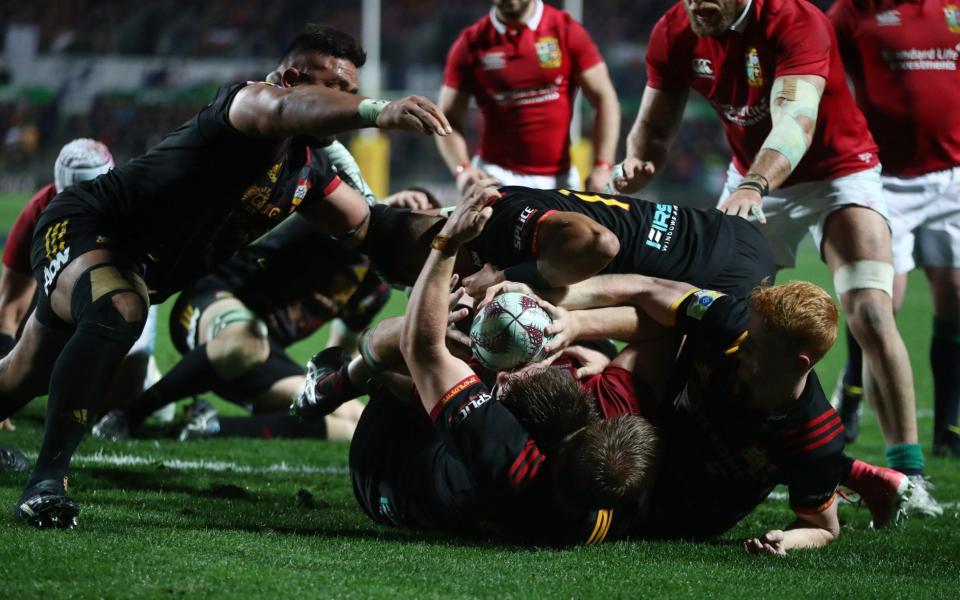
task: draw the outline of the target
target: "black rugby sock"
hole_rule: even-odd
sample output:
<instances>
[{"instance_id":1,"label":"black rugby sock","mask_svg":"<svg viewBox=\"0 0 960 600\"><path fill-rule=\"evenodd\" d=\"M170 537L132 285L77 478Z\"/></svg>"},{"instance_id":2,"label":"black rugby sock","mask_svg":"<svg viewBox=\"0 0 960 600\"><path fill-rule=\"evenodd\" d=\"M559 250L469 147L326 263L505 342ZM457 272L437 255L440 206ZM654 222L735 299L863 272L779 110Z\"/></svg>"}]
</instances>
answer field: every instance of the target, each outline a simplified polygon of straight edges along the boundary
<instances>
[{"instance_id":1,"label":"black rugby sock","mask_svg":"<svg viewBox=\"0 0 960 600\"><path fill-rule=\"evenodd\" d=\"M121 340L108 325L94 320L95 317L79 324L57 359L52 371L43 441L34 472L29 481L28 487L44 479L62 480L67 471L71 457L86 430L88 418L94 414L120 363L137 337L132 335L126 340ZM129 324L129 328L135 328L136 324Z\"/></svg>"},{"instance_id":2,"label":"black rugby sock","mask_svg":"<svg viewBox=\"0 0 960 600\"><path fill-rule=\"evenodd\" d=\"M325 419L320 419L315 422L303 422L299 419L286 413L279 412L243 417L219 417L220 427L219 436L232 437L246 437L268 439L276 437L281 438L305 438L326 439L327 433Z\"/></svg>"},{"instance_id":3,"label":"black rugby sock","mask_svg":"<svg viewBox=\"0 0 960 600\"><path fill-rule=\"evenodd\" d=\"M960 414L960 325L935 318L930 349L930 358L934 383L934 436L944 436L957 427Z\"/></svg>"},{"instance_id":4,"label":"black rugby sock","mask_svg":"<svg viewBox=\"0 0 960 600\"><path fill-rule=\"evenodd\" d=\"M209 391L222 382L216 373L209 358L204 343L184 355L178 363L155 384L133 401L124 407L131 429L138 428L149 415L170 403L185 398L201 394Z\"/></svg>"}]
</instances>

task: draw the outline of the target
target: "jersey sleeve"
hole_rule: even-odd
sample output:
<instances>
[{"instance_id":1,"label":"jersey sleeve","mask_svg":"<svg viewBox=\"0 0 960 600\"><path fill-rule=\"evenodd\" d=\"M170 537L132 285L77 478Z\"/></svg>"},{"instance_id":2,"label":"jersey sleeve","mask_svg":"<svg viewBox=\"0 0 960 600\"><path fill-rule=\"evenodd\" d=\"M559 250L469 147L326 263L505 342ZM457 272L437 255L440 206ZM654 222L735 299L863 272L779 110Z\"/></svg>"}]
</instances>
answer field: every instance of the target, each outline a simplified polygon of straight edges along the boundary
<instances>
[{"instance_id":1,"label":"jersey sleeve","mask_svg":"<svg viewBox=\"0 0 960 600\"><path fill-rule=\"evenodd\" d=\"M31 252L33 232L40 214L49 203L56 195L56 189L54 184L49 184L38 191L25 206L18 216L11 228L4 247L3 256L3 263L5 267L17 272L28 275L32 272L31 263Z\"/></svg>"},{"instance_id":2,"label":"jersey sleeve","mask_svg":"<svg viewBox=\"0 0 960 600\"><path fill-rule=\"evenodd\" d=\"M307 151L310 164L310 175L313 180L310 189L305 192L309 195L316 196L318 191L321 197L326 197L339 187L343 180L339 177L337 168L327 153L319 151L315 148L312 149L308 147ZM303 185L303 181L299 184Z\"/></svg>"},{"instance_id":3,"label":"jersey sleeve","mask_svg":"<svg viewBox=\"0 0 960 600\"><path fill-rule=\"evenodd\" d=\"M680 74L684 71L670 64L667 26L665 18L661 18L656 24L650 36L646 52L647 74L647 86L662 90L680 90L687 87L687 83Z\"/></svg>"},{"instance_id":4,"label":"jersey sleeve","mask_svg":"<svg viewBox=\"0 0 960 600\"><path fill-rule=\"evenodd\" d=\"M786 5L776 17L771 19L768 28L769 39L773 40L777 49L775 73L775 78L790 75L817 75L826 79L829 75L830 53L834 40L830 33L830 23L818 8L804 2L797 2Z\"/></svg>"},{"instance_id":5,"label":"jersey sleeve","mask_svg":"<svg viewBox=\"0 0 960 600\"><path fill-rule=\"evenodd\" d=\"M614 418L625 414L636 415L641 414L636 385L633 375L630 371L616 366L607 366L603 372L590 378L582 384L583 388L591 394L603 419Z\"/></svg>"},{"instance_id":6,"label":"jersey sleeve","mask_svg":"<svg viewBox=\"0 0 960 600\"><path fill-rule=\"evenodd\" d=\"M443 396L430 415L440 438L447 446L465 465L479 484L497 486L509 491L519 490L535 477L544 463L545 458L536 445L510 411L490 394L487 388L476 375L471 375L454 386Z\"/></svg>"},{"instance_id":7,"label":"jersey sleeve","mask_svg":"<svg viewBox=\"0 0 960 600\"><path fill-rule=\"evenodd\" d=\"M444 77L443 84L448 87L465 92L471 92L473 88L473 77L467 33L465 29L457 38L448 53L444 71Z\"/></svg>"},{"instance_id":8,"label":"jersey sleeve","mask_svg":"<svg viewBox=\"0 0 960 600\"><path fill-rule=\"evenodd\" d=\"M228 144L234 140L254 141L238 131L229 121L229 111L236 94L248 85L271 85L264 82L247 82L221 87L212 101L196 115L197 127L200 134L208 143L217 144Z\"/></svg>"},{"instance_id":9,"label":"jersey sleeve","mask_svg":"<svg viewBox=\"0 0 960 600\"><path fill-rule=\"evenodd\" d=\"M573 64L573 73L581 73L603 62L603 58L598 48L582 24L570 17L567 35L567 43Z\"/></svg>"},{"instance_id":10,"label":"jersey sleeve","mask_svg":"<svg viewBox=\"0 0 960 600\"><path fill-rule=\"evenodd\" d=\"M747 302L712 290L698 289L690 292L676 301L674 309L677 329L692 339L706 350L728 354L734 353L746 335L750 312Z\"/></svg>"}]
</instances>

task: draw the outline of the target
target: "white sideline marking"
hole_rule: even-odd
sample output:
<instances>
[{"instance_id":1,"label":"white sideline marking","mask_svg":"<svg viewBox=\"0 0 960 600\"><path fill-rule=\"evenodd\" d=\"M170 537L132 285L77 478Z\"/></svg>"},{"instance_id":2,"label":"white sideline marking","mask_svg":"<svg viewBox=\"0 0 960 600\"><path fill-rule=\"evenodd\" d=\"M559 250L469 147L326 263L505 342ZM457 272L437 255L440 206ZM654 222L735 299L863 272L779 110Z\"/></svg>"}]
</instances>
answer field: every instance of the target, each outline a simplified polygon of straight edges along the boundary
<instances>
[{"instance_id":1,"label":"white sideline marking","mask_svg":"<svg viewBox=\"0 0 960 600\"><path fill-rule=\"evenodd\" d=\"M191 460L150 458L128 454L110 453L99 451L93 454L73 456L72 464L87 465L142 466L161 465L166 468L182 470L191 470L221 472L252 473L278 473L311 474L346 475L350 472L344 467L321 467L306 465L295 465L282 462L261 467L225 461Z\"/></svg>"}]
</instances>

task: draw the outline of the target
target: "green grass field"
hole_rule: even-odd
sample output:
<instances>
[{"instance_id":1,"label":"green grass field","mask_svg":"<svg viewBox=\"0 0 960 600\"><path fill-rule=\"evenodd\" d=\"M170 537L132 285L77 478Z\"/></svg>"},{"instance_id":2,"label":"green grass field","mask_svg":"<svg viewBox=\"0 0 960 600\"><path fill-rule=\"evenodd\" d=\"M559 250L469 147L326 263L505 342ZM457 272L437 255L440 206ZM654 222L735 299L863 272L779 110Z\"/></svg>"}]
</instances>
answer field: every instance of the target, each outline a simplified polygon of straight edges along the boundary
<instances>
[{"instance_id":1,"label":"green grass field","mask_svg":"<svg viewBox=\"0 0 960 600\"><path fill-rule=\"evenodd\" d=\"M783 498L770 499L732 531L710 544L628 542L561 550L475 544L379 527L370 522L355 504L347 477L347 444L280 440L205 441L182 444L172 439L161 438L114 444L85 439L73 462L71 493L81 504L80 528L72 531L36 531L0 516L0 598L74 597L303 597L522 598L708 597L727 598L957 598L960 593L960 462L928 457L928 473L936 481L936 496L948 507L942 519L909 521L901 531L869 531L869 514L849 506L840 507L844 530L839 540L821 551L798 551L785 558L747 556L738 541L787 524L792 514ZM912 357L919 399L921 440L928 452L931 441L931 385L926 356L931 324L929 299L923 279L915 274L899 324ZM40 442L44 403L38 400L16 417L16 432L0 432L0 440L35 454ZM848 450L855 456L883 465L883 446L873 417L867 412L860 440ZM828 288L829 276L810 245L804 249L797 268L780 279L808 279ZM9 515L25 480L25 475L0 474L0 510ZM842 339L817 369L827 389L833 387L845 353ZM163 371L177 356L165 333L169 304L163 307L157 357ZM6 231L25 198L0 196L0 231ZM291 349L294 356L303 361L323 343L325 331ZM403 301L395 295L387 313L402 313Z\"/></svg>"}]
</instances>

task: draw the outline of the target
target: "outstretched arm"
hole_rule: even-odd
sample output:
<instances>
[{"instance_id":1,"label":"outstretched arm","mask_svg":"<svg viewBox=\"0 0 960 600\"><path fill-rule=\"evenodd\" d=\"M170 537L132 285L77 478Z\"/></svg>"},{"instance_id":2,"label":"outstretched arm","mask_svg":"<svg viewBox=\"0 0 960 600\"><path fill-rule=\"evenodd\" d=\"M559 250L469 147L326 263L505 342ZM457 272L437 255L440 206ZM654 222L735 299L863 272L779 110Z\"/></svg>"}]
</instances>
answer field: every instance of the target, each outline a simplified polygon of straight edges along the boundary
<instances>
[{"instance_id":1,"label":"outstretched arm","mask_svg":"<svg viewBox=\"0 0 960 600\"><path fill-rule=\"evenodd\" d=\"M783 556L791 549L816 548L824 546L837 538L840 533L840 526L837 514L837 501L832 501L829 507L822 511L812 514L796 513L796 518L785 530L772 530L758 538L747 539L743 543L744 549L753 554L769 554Z\"/></svg>"},{"instance_id":2,"label":"outstretched arm","mask_svg":"<svg viewBox=\"0 0 960 600\"><path fill-rule=\"evenodd\" d=\"M594 168L587 178L586 186L589 191L604 192L611 176L611 168L615 159L616 147L619 138L621 117L618 96L610 78L606 64L602 62L588 69L581 74L582 92L596 112L592 133L592 137L595 159Z\"/></svg>"},{"instance_id":3,"label":"outstretched arm","mask_svg":"<svg viewBox=\"0 0 960 600\"><path fill-rule=\"evenodd\" d=\"M238 91L230 107L229 122L240 132L253 137L280 139L297 135L325 137L364 127L378 127L382 129L401 129L419 131L429 134L446 135L452 131L449 122L437 106L425 97L411 96L390 102L366 98L320 85L299 85L291 87L278 87L262 84L249 85Z\"/></svg>"},{"instance_id":4,"label":"outstretched arm","mask_svg":"<svg viewBox=\"0 0 960 600\"><path fill-rule=\"evenodd\" d=\"M457 207L433 242L431 251L413 289L408 305L400 342L401 351L420 394L424 408L430 415L441 402L442 397L460 382L474 374L467 364L453 355L446 346L446 333L448 321L449 287L457 252L461 245L477 236L492 213L492 209L484 206L484 196L477 194L468 198Z\"/></svg>"},{"instance_id":5,"label":"outstretched arm","mask_svg":"<svg viewBox=\"0 0 960 600\"><path fill-rule=\"evenodd\" d=\"M668 155L669 148L677 134L689 93L687 89L677 90L661 90L647 86L644 91L638 115L628 135L626 143L626 158L615 170L613 182L614 189L623 193L634 193L648 183L662 167Z\"/></svg>"}]
</instances>

